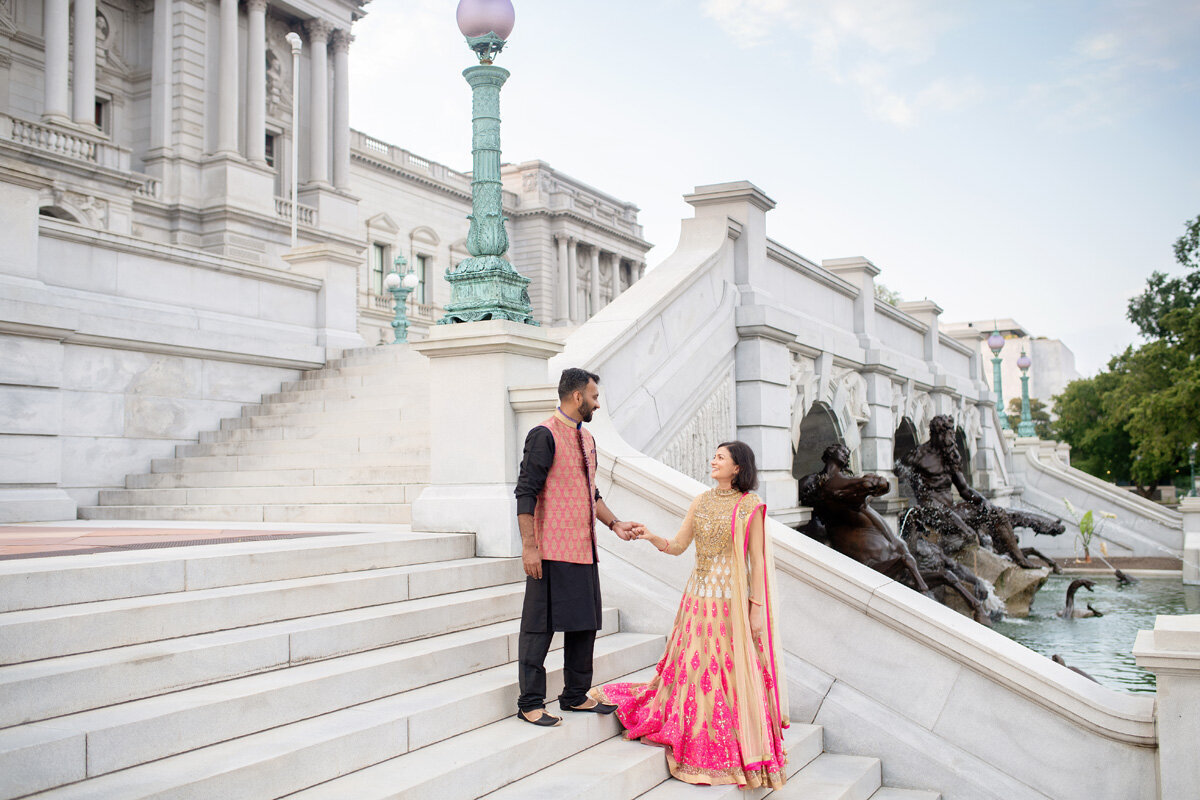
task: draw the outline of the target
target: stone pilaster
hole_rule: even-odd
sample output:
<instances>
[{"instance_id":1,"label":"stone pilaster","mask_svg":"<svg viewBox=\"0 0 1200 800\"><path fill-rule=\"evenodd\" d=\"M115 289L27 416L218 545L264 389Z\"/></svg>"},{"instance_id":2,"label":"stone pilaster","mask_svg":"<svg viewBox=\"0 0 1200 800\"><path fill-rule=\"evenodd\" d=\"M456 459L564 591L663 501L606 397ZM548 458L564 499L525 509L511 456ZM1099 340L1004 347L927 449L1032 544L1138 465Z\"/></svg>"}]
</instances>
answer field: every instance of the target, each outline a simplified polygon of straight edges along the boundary
<instances>
[{"instance_id":1,"label":"stone pilaster","mask_svg":"<svg viewBox=\"0 0 1200 800\"><path fill-rule=\"evenodd\" d=\"M570 236L568 250L568 278L569 292L568 297L570 322L575 325L580 323L578 280L578 242Z\"/></svg>"},{"instance_id":2,"label":"stone pilaster","mask_svg":"<svg viewBox=\"0 0 1200 800\"><path fill-rule=\"evenodd\" d=\"M599 250L598 246L591 246L589 256L589 313L585 316L585 320L599 311L601 306L600 262L599 255Z\"/></svg>"},{"instance_id":3,"label":"stone pilaster","mask_svg":"<svg viewBox=\"0 0 1200 800\"><path fill-rule=\"evenodd\" d=\"M267 0L246 0L247 16L247 58L246 139L245 155L254 164L265 165L266 59L266 42L265 21Z\"/></svg>"},{"instance_id":4,"label":"stone pilaster","mask_svg":"<svg viewBox=\"0 0 1200 800\"><path fill-rule=\"evenodd\" d=\"M77 125L94 126L95 120L96 34L96 0L75 0L72 119Z\"/></svg>"},{"instance_id":5,"label":"stone pilaster","mask_svg":"<svg viewBox=\"0 0 1200 800\"><path fill-rule=\"evenodd\" d=\"M611 256L610 286L612 299L614 302L621 292L620 280L621 262L621 255L614 253Z\"/></svg>"},{"instance_id":6,"label":"stone pilaster","mask_svg":"<svg viewBox=\"0 0 1200 800\"><path fill-rule=\"evenodd\" d=\"M49 121L68 122L69 107L68 94L70 19L69 0L44 0L43 15L45 54L44 79L44 99L43 118Z\"/></svg>"},{"instance_id":7,"label":"stone pilaster","mask_svg":"<svg viewBox=\"0 0 1200 800\"><path fill-rule=\"evenodd\" d=\"M882 271L868 260L862 257L827 259L822 262L822 267L854 285L859 290L854 302L854 329L859 341L859 345L866 351L878 350L880 346L876 335L875 312L875 277ZM867 362L878 361L868 353Z\"/></svg>"},{"instance_id":8,"label":"stone pilaster","mask_svg":"<svg viewBox=\"0 0 1200 800\"><path fill-rule=\"evenodd\" d=\"M1133 649L1137 665L1152 672L1156 678L1156 718L1158 773L1158 797L1163 800L1193 797L1200 782L1200 760L1197 755L1200 738L1200 716L1195 712L1200 706L1200 614L1175 616L1157 615L1154 630L1138 632Z\"/></svg>"},{"instance_id":9,"label":"stone pilaster","mask_svg":"<svg viewBox=\"0 0 1200 800\"><path fill-rule=\"evenodd\" d=\"M343 190L348 189L350 184L349 99L348 51L354 37L347 30L335 30L332 37L334 83L333 136L333 183L336 188Z\"/></svg>"},{"instance_id":10,"label":"stone pilaster","mask_svg":"<svg viewBox=\"0 0 1200 800\"><path fill-rule=\"evenodd\" d=\"M150 155L163 155L172 148L172 22L173 0L154 0L151 66L150 127Z\"/></svg>"},{"instance_id":11,"label":"stone pilaster","mask_svg":"<svg viewBox=\"0 0 1200 800\"><path fill-rule=\"evenodd\" d=\"M217 138L214 152L223 155L236 155L238 151L238 110L239 98L238 41L238 0L220 0L219 19L217 112Z\"/></svg>"},{"instance_id":12,"label":"stone pilaster","mask_svg":"<svg viewBox=\"0 0 1200 800\"><path fill-rule=\"evenodd\" d=\"M305 30L309 37L310 74L309 121L308 132L310 143L309 183L324 186L329 186L329 119L328 96L328 64L327 47L332 28L331 24L319 19L313 19L305 22Z\"/></svg>"},{"instance_id":13,"label":"stone pilaster","mask_svg":"<svg viewBox=\"0 0 1200 800\"><path fill-rule=\"evenodd\" d=\"M568 263L568 255L569 237L563 234L556 235L557 253L554 325L566 325L571 323L570 304L570 271Z\"/></svg>"}]
</instances>

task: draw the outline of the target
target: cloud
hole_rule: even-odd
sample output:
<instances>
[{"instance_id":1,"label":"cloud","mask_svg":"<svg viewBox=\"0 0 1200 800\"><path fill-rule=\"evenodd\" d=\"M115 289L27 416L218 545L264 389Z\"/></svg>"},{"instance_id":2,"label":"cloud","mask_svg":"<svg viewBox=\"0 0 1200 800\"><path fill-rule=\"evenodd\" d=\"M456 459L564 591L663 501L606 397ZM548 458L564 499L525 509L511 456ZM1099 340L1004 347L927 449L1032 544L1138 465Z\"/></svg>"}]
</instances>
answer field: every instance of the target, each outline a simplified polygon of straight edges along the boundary
<instances>
[{"instance_id":1,"label":"cloud","mask_svg":"<svg viewBox=\"0 0 1200 800\"><path fill-rule=\"evenodd\" d=\"M705 0L703 14L718 24L741 48L759 47L778 37L801 38L808 42L814 65L836 82L856 87L869 113L897 127L915 126L921 111L954 111L979 98L982 92L981 86L962 80L957 88L947 79L937 79L921 88L903 87L908 71L933 59L939 39L958 22L945 3L932 0L816 0L800 3L789 0Z\"/></svg>"}]
</instances>

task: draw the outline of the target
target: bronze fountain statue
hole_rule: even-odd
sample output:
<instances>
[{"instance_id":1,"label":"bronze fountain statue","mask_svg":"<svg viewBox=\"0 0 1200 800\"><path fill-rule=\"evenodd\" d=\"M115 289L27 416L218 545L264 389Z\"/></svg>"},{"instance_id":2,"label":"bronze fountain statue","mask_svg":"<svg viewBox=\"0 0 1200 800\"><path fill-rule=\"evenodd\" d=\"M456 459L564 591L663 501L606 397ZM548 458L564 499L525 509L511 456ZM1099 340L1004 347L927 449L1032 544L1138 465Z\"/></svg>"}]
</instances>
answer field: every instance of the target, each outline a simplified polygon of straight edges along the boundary
<instances>
[{"instance_id":1,"label":"bronze fountain statue","mask_svg":"<svg viewBox=\"0 0 1200 800\"><path fill-rule=\"evenodd\" d=\"M968 569L950 559L935 546L922 539L915 543L916 558L903 540L892 532L883 518L867 504L868 497L886 494L889 487L887 480L874 473L856 477L849 470L849 451L843 444L828 446L822 456L824 470L804 477L799 484L801 502L813 509L813 519L808 532L816 538L825 538L834 549L866 565L923 593L940 586L946 586L958 593L972 610L975 620L990 625L990 619L982 603L987 590Z\"/></svg>"}]
</instances>

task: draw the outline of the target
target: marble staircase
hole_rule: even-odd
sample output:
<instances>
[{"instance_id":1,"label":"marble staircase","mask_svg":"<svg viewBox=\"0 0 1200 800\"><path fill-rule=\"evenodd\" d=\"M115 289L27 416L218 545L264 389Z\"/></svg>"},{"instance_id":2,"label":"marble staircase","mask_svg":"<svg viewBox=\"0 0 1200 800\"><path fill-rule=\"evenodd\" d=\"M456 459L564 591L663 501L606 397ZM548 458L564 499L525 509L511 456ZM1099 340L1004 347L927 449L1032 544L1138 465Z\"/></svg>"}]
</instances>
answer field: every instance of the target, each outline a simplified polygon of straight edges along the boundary
<instances>
[{"instance_id":1,"label":"marble staircase","mask_svg":"<svg viewBox=\"0 0 1200 800\"><path fill-rule=\"evenodd\" d=\"M524 584L519 559L476 559L472 535L366 533L0 562L0 798L356 798L520 798L547 795L576 798L680 798L764 796L768 793L690 786L668 778L663 750L622 740L616 719L577 713L550 730L514 720L516 635ZM882 788L879 759L824 753L821 727L796 723L788 733L792 779L777 797L858 800L937 800L938 794ZM616 610L608 608L596 647L595 682L649 678L664 646L664 636L621 631ZM561 688L561 655L556 645L548 660L550 695Z\"/></svg>"},{"instance_id":2,"label":"marble staircase","mask_svg":"<svg viewBox=\"0 0 1200 800\"><path fill-rule=\"evenodd\" d=\"M244 406L240 417L221 420L220 430L201 433L197 443L177 446L174 458L153 459L150 473L127 476L125 489L101 490L97 505L78 509L82 519L401 523L410 521L411 504L429 480L428 360L403 345L350 350L321 369L305 373L301 380L284 383L280 392L262 396L262 403Z\"/></svg>"}]
</instances>

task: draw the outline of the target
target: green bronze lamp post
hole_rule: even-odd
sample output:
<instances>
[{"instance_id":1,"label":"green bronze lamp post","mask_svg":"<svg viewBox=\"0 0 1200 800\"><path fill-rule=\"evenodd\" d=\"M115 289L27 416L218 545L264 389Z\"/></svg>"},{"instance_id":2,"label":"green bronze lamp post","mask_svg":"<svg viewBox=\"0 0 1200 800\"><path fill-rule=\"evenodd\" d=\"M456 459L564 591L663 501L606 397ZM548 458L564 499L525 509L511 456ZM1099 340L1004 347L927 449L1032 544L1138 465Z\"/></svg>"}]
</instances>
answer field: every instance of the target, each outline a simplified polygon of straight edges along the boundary
<instances>
[{"instance_id":1,"label":"green bronze lamp post","mask_svg":"<svg viewBox=\"0 0 1200 800\"><path fill-rule=\"evenodd\" d=\"M1028 387L1028 370L1032 362L1023 349L1017 363L1021 371L1022 393L1021 418L1017 431L1019 437L1036 437L1036 432L1031 415Z\"/></svg>"},{"instance_id":2,"label":"green bronze lamp post","mask_svg":"<svg viewBox=\"0 0 1200 800\"><path fill-rule=\"evenodd\" d=\"M1194 441L1189 448L1189 459L1191 486L1188 495L1193 497L1197 496L1196 469L1196 465L1197 451L1200 446Z\"/></svg>"},{"instance_id":3,"label":"green bronze lamp post","mask_svg":"<svg viewBox=\"0 0 1200 800\"><path fill-rule=\"evenodd\" d=\"M409 325L407 318L406 303L408 295L415 289L419 282L419 278L410 268L402 277L399 271L407 265L406 259L401 255L394 260L394 270L387 275L384 281L384 287L393 297L395 304L395 317L391 324L394 330L394 338L393 343L403 343L407 341L407 332Z\"/></svg>"},{"instance_id":4,"label":"green bronze lamp post","mask_svg":"<svg viewBox=\"0 0 1200 800\"><path fill-rule=\"evenodd\" d=\"M528 292L530 279L518 273L504 257L509 245L502 205L499 93L510 72L493 64L512 31L515 14L510 0L461 0L456 11L457 22L470 48L479 57L479 64L465 69L463 74L472 89L473 128L472 145L472 211L466 245L470 255L445 275L451 286L451 298L438 325L485 320L510 320L536 325Z\"/></svg>"},{"instance_id":5,"label":"green bronze lamp post","mask_svg":"<svg viewBox=\"0 0 1200 800\"><path fill-rule=\"evenodd\" d=\"M993 379L996 403L1001 429L1006 431L1011 429L1005 409L1002 388L1001 364L1002 360L999 355L1005 343L1005 339L999 332L997 326L987 340L987 344L993 353Z\"/></svg>"}]
</instances>

